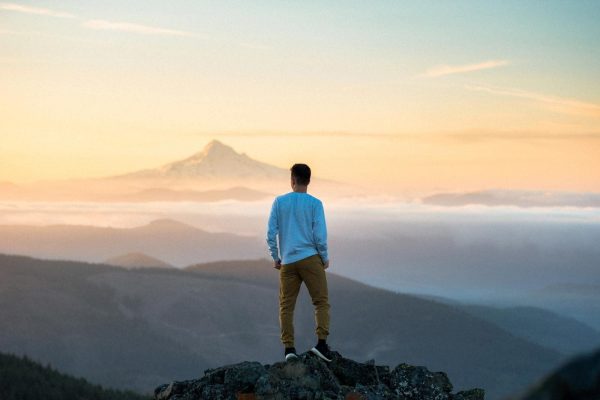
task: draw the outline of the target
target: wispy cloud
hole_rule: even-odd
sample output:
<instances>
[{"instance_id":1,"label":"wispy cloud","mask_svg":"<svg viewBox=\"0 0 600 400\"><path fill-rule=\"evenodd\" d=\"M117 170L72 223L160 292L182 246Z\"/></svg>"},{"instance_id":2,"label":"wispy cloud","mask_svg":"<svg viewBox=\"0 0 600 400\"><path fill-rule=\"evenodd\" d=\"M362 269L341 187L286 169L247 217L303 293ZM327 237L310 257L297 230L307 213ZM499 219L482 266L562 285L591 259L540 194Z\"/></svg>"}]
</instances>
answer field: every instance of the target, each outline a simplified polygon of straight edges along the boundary
<instances>
[{"instance_id":1,"label":"wispy cloud","mask_svg":"<svg viewBox=\"0 0 600 400\"><path fill-rule=\"evenodd\" d=\"M125 22L111 21L97 19L85 21L82 25L87 28L101 30L110 30L130 32L143 34L158 35L189 36L199 36L198 34L184 31L151 26L141 24Z\"/></svg>"},{"instance_id":2,"label":"wispy cloud","mask_svg":"<svg viewBox=\"0 0 600 400\"><path fill-rule=\"evenodd\" d=\"M48 16L62 18L77 18L76 16L70 13L58 11L51 10L46 8L34 7L12 3L0 3L0 9L5 10L31 14L35 14Z\"/></svg>"},{"instance_id":3,"label":"wispy cloud","mask_svg":"<svg viewBox=\"0 0 600 400\"><path fill-rule=\"evenodd\" d=\"M431 68L419 75L420 77L433 78L439 77L447 75L466 73L470 72L501 67L509 64L509 60L490 60L482 62L462 65L439 65Z\"/></svg>"},{"instance_id":4,"label":"wispy cloud","mask_svg":"<svg viewBox=\"0 0 600 400\"><path fill-rule=\"evenodd\" d=\"M4 10L32 14L74 19L80 21L82 27L95 30L114 31L146 35L161 35L194 38L204 40L216 40L207 34L154 26L125 21L113 21L102 19L89 19L70 13L43 8L11 3L0 2L0 10ZM235 45L257 51L271 50L271 46L263 43L244 41L242 42L233 42L228 44ZM0 29L0 34L13 34L17 35L28 34L25 32L19 32Z\"/></svg>"},{"instance_id":5,"label":"wispy cloud","mask_svg":"<svg viewBox=\"0 0 600 400\"><path fill-rule=\"evenodd\" d=\"M43 8L35 7L13 3L6 3L2 2L0 5L0 10L4 10L55 17L77 19L83 21L82 26L86 28L100 30L110 30L152 35L159 35L182 36L204 38L201 34L179 30L121 21L112 21L100 19L87 19L76 16L75 14Z\"/></svg>"},{"instance_id":6,"label":"wispy cloud","mask_svg":"<svg viewBox=\"0 0 600 400\"><path fill-rule=\"evenodd\" d=\"M496 95L515 97L527 99L543 104L550 110L556 112L575 115L583 115L593 117L600 118L600 105L595 103L586 102L574 99L548 95L512 88L504 88L492 86L474 85L467 85L466 88L470 90L481 91Z\"/></svg>"}]
</instances>

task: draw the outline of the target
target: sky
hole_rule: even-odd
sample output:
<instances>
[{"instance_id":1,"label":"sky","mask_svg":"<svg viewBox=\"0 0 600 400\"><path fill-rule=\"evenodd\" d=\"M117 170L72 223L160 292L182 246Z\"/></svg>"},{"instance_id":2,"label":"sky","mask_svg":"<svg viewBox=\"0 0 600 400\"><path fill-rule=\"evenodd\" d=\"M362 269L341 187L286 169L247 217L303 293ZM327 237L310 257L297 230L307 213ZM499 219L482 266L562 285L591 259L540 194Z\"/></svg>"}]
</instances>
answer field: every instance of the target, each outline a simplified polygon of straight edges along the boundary
<instances>
[{"instance_id":1,"label":"sky","mask_svg":"<svg viewBox=\"0 0 600 400\"><path fill-rule=\"evenodd\" d=\"M495 189L600 191L600 23L600 1L371 1L141 1L0 1L0 181L22 182L112 175L155 166L184 158L200 150L214 138L253 158L285 168L296 162L306 162L323 177L381 187L433 191Z\"/></svg>"}]
</instances>

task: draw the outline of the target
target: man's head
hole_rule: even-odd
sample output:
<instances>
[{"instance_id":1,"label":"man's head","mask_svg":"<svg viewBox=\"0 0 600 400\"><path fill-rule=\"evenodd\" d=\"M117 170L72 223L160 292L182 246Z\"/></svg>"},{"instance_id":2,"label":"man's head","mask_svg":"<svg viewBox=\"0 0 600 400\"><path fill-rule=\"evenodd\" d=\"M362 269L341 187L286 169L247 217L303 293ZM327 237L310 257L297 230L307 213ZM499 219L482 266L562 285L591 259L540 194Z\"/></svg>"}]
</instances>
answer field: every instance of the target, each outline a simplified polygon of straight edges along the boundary
<instances>
[{"instance_id":1,"label":"man's head","mask_svg":"<svg viewBox=\"0 0 600 400\"><path fill-rule=\"evenodd\" d=\"M292 165L291 169L291 183L293 187L294 184L299 185L306 186L310 183L311 171L309 166L305 164L297 164Z\"/></svg>"}]
</instances>

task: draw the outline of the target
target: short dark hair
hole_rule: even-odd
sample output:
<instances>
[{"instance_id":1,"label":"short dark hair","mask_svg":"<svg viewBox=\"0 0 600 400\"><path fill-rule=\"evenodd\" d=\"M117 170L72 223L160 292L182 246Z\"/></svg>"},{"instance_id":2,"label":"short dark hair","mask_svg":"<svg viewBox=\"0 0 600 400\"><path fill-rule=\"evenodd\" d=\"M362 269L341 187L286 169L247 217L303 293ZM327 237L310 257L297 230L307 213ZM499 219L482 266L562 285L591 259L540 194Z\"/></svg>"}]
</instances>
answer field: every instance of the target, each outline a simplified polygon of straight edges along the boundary
<instances>
[{"instance_id":1,"label":"short dark hair","mask_svg":"<svg viewBox=\"0 0 600 400\"><path fill-rule=\"evenodd\" d=\"M299 164L297 163L292 166L290 170L291 172L291 176L295 178L297 183L303 185L307 185L310 183L311 171L310 167L305 164Z\"/></svg>"}]
</instances>

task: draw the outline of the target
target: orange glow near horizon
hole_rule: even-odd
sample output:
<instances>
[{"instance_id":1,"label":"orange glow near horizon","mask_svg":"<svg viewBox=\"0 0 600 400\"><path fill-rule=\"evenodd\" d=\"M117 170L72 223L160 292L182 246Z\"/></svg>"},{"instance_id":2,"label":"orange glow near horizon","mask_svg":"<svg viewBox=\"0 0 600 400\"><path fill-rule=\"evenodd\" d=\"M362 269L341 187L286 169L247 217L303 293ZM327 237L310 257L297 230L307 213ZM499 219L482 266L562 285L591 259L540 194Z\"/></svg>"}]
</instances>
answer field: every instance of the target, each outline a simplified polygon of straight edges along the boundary
<instances>
[{"instance_id":1,"label":"orange glow near horizon","mask_svg":"<svg viewBox=\"0 0 600 400\"><path fill-rule=\"evenodd\" d=\"M146 11L134 18L124 4L121 19L109 20L97 6L82 5L80 10L66 10L59 4L42 8L7 6L0 7L0 136L0 181L22 183L46 180L109 176L154 167L186 157L200 150L214 138L253 158L287 169L293 162L307 162L322 177L395 191L475 190L492 188L600 191L600 95L589 54L557 42L538 48L506 38L503 29L486 38L504 53L491 55L471 34L467 24L487 29L485 12L451 33L463 39L452 53L437 43L438 31L430 18L438 18L422 5L404 6L402 11L416 22L402 27L390 22L371 25L357 16L383 11L346 9L365 25L311 19L310 5L304 10L277 9L300 25L312 21L315 31L296 32L292 25L283 27L259 6L253 11L262 24L240 19L238 27L207 24L206 34L197 29L206 25L202 12L162 16ZM517 34L547 35L551 25L540 19L534 7L528 6L532 23ZM231 15L225 4L216 14ZM407 41L381 41L387 36ZM574 75L565 65L580 69ZM574 6L583 19L588 14ZM559 12L545 18L561 18Z\"/></svg>"},{"instance_id":2,"label":"orange glow near horizon","mask_svg":"<svg viewBox=\"0 0 600 400\"><path fill-rule=\"evenodd\" d=\"M590 191L600 191L600 161L596 155L600 153L600 139L569 140L561 137L524 139L499 136L495 138L456 134L452 135L421 136L359 137L322 136L305 138L296 134L290 137L232 136L219 139L239 152L261 161L285 168L296 162L304 162L310 164L315 175L344 182L353 182L364 186L393 192L414 191L422 192L454 190L507 189ZM132 145L121 145L121 153L107 158L105 153L94 160L93 155L64 151L48 161L32 154L12 160L13 165L27 165L23 175L9 174L0 179L16 183L26 183L38 180L97 177L119 174L157 166L187 157L200 150L212 139L182 139L174 146L162 149L162 153L151 153ZM51 168L39 169L42 162L51 164ZM3 160L3 167L12 163L10 157Z\"/></svg>"}]
</instances>

